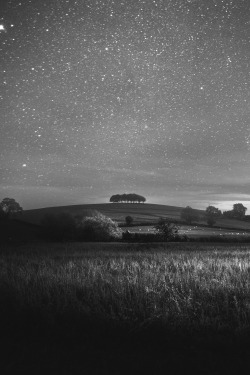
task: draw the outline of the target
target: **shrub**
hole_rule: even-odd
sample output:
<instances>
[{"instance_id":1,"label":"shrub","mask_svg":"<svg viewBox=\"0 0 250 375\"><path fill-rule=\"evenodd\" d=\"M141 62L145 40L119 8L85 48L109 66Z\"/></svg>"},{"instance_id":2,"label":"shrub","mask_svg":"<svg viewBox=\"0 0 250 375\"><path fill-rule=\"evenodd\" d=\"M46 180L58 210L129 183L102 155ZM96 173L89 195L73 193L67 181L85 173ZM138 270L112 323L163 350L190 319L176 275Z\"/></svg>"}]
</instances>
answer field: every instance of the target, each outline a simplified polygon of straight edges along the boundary
<instances>
[{"instance_id":1,"label":"shrub","mask_svg":"<svg viewBox=\"0 0 250 375\"><path fill-rule=\"evenodd\" d=\"M88 241L103 241L118 240L122 238L122 231L114 221L110 218L98 212L94 212L94 216L89 216L84 218L78 228L78 239Z\"/></svg>"},{"instance_id":2,"label":"shrub","mask_svg":"<svg viewBox=\"0 0 250 375\"><path fill-rule=\"evenodd\" d=\"M127 225L130 226L133 222L134 218L133 220L133 217L129 216L126 216L125 219Z\"/></svg>"},{"instance_id":3,"label":"shrub","mask_svg":"<svg viewBox=\"0 0 250 375\"><path fill-rule=\"evenodd\" d=\"M167 220L162 218L160 218L158 222L155 226L154 228L156 232L161 238L164 241L170 241L176 239L174 238L178 236L178 233L179 227Z\"/></svg>"}]
</instances>

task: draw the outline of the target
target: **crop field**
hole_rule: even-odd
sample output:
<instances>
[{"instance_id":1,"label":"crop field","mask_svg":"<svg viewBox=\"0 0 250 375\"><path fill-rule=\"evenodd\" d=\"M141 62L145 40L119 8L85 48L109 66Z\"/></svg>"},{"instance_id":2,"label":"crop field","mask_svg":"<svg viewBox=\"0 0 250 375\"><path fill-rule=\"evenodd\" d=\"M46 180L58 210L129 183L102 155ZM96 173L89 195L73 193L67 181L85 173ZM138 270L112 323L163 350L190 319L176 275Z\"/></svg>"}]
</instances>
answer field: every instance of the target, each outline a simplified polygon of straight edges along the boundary
<instances>
[{"instance_id":1,"label":"crop field","mask_svg":"<svg viewBox=\"0 0 250 375\"><path fill-rule=\"evenodd\" d=\"M115 243L76 243L72 244L40 244L15 247L2 247L0 254L0 293L1 343L6 354L1 365L4 373L28 372L38 374L47 373L82 373L83 368L92 374L124 374L149 370L153 373L165 373L166 369L171 369L177 374L192 368L192 373L217 374L228 373L244 373L245 366L249 365L248 352L250 345L250 246L242 245L214 245L193 243L177 244L172 243L152 245Z\"/></svg>"}]
</instances>

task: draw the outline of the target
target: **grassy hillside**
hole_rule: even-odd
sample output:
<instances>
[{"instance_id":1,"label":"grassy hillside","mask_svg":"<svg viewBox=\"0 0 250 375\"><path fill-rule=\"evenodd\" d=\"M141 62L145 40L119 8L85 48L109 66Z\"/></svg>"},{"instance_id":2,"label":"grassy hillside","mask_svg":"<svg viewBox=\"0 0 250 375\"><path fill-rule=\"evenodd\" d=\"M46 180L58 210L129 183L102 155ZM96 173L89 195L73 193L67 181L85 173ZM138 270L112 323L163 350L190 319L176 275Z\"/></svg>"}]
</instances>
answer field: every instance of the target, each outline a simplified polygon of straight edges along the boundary
<instances>
[{"instance_id":1,"label":"grassy hillside","mask_svg":"<svg viewBox=\"0 0 250 375\"><path fill-rule=\"evenodd\" d=\"M57 214L63 212L68 212L74 215L83 215L92 210L96 210L110 217L119 223L124 223L127 215L134 217L134 223L139 223L144 222L149 224L154 224L158 219L160 217L172 218L176 220L180 220L180 215L183 207L170 206L166 205L148 204L111 203L103 203L101 204L90 204L66 206L52 207L24 211L22 217L23 221L35 224L39 224L44 215L50 213ZM219 219L215 225L224 228L232 228L250 230L250 223L237 220L227 219ZM205 212L201 210L196 210L201 218ZM199 224L207 224L203 221L200 221Z\"/></svg>"},{"instance_id":2,"label":"grassy hillside","mask_svg":"<svg viewBox=\"0 0 250 375\"><path fill-rule=\"evenodd\" d=\"M103 204L94 204L76 205L70 206L50 207L41 209L29 210L24 211L22 217L23 220L29 222L38 224L43 216L48 213L54 213L69 212L74 215L84 214L85 213L92 210L96 210L110 217L114 220L120 223L124 222L126 216L131 215L134 219L135 222L144 222L153 223L158 220L159 217L168 217L173 218L179 220L182 207L168 206L164 205L150 204L140 204L118 203L105 203ZM201 213L203 211L198 211Z\"/></svg>"}]
</instances>

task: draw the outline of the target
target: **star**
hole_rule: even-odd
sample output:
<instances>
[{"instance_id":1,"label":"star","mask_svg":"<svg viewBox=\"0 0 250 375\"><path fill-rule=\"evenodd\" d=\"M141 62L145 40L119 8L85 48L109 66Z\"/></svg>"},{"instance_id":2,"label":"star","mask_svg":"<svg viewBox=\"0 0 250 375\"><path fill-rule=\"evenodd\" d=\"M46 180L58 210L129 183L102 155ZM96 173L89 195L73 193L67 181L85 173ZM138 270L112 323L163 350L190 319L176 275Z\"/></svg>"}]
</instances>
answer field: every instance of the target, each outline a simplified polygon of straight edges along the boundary
<instances>
[{"instance_id":1,"label":"star","mask_svg":"<svg viewBox=\"0 0 250 375\"><path fill-rule=\"evenodd\" d=\"M111 193L133 192L152 197L150 202L203 208L211 198L211 205L225 201L229 210L233 199L250 200L247 172L250 167L249 152L249 73L247 28L249 8L248 1L195 0L151 1L139 0L113 1L85 1L67 0L60 8L54 0L44 6L43 1L6 1L0 20L0 37L2 80L0 121L1 125L0 149L1 169L5 182L0 181L0 195L6 194L7 185L11 194L23 197L29 207L70 203L70 196L74 196L73 203L107 201Z\"/></svg>"}]
</instances>

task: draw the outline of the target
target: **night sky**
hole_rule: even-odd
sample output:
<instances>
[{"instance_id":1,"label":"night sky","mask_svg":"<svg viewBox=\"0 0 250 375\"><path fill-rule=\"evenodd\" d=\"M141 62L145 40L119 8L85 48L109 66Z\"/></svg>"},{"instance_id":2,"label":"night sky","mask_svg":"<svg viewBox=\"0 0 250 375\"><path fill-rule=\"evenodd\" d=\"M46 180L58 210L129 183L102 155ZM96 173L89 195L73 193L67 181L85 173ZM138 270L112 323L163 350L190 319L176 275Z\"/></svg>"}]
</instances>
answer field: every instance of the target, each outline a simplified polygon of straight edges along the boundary
<instances>
[{"instance_id":1,"label":"night sky","mask_svg":"<svg viewBox=\"0 0 250 375\"><path fill-rule=\"evenodd\" d=\"M25 209L61 205L107 202L112 194L135 193L145 196L148 202L198 208L204 208L211 204L221 209L231 209L234 203L241 202L250 209L250 0L43 0L2 0L0 11L0 61L1 65L0 114L0 200L6 197L15 198Z\"/></svg>"}]
</instances>

